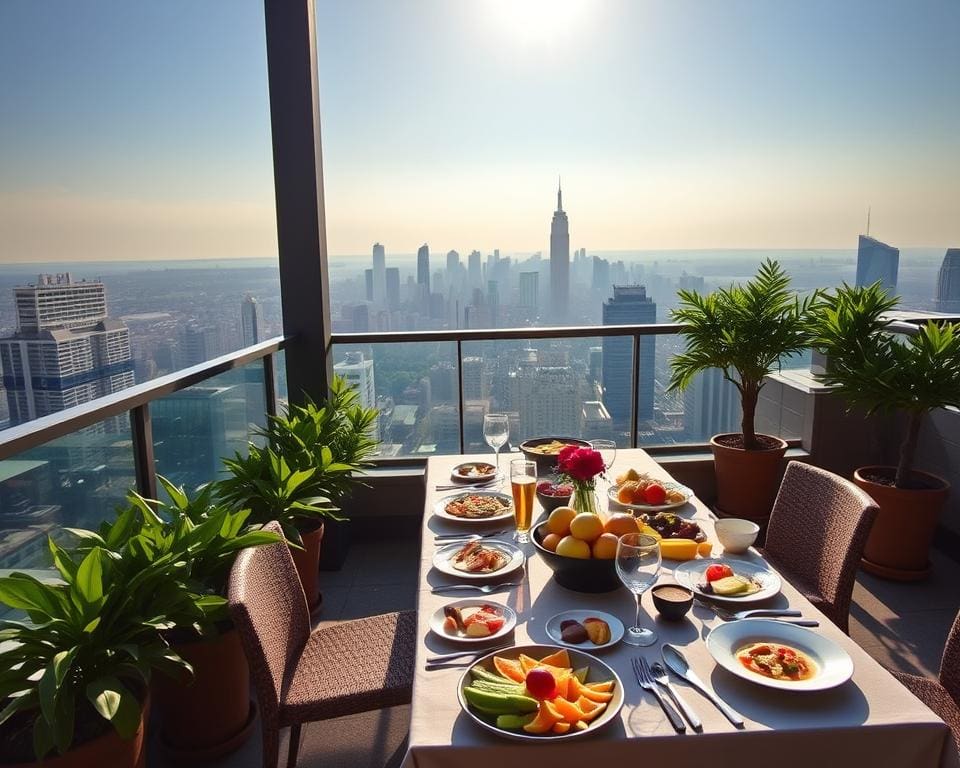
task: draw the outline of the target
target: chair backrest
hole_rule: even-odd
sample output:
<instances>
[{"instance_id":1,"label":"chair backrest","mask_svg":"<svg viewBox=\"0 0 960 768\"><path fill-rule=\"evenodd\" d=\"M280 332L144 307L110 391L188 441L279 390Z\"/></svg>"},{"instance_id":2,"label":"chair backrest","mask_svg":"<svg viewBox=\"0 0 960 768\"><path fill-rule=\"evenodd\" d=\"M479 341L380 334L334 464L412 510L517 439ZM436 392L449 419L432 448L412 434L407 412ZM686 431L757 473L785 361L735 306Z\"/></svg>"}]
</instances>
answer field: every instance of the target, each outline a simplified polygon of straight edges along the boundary
<instances>
[{"instance_id":1,"label":"chair backrest","mask_svg":"<svg viewBox=\"0 0 960 768\"><path fill-rule=\"evenodd\" d=\"M310 635L310 618L305 596L287 543L279 542L243 550L238 555L230 573L228 596L230 612L241 636L265 723L276 724L282 692ZM282 528L275 522L270 522L263 529L282 535Z\"/></svg>"},{"instance_id":2,"label":"chair backrest","mask_svg":"<svg viewBox=\"0 0 960 768\"><path fill-rule=\"evenodd\" d=\"M851 482L820 468L792 460L788 465L771 514L766 535L765 552L790 581L801 590L820 598L818 606L844 631L848 631L848 616L856 574L863 549L878 509L874 500Z\"/></svg>"},{"instance_id":3,"label":"chair backrest","mask_svg":"<svg viewBox=\"0 0 960 768\"><path fill-rule=\"evenodd\" d=\"M940 682L960 707L960 612L958 614L949 633L942 658L939 676ZM957 738L960 739L960 733Z\"/></svg>"}]
</instances>

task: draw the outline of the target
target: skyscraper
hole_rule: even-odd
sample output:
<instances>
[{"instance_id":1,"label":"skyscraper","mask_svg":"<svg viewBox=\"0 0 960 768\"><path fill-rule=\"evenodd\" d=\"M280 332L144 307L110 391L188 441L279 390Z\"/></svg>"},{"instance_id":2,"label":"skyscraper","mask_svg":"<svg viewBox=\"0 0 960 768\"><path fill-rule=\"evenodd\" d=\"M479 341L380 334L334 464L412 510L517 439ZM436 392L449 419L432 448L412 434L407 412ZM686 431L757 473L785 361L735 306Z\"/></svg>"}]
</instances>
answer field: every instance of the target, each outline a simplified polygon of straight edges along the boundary
<instances>
[{"instance_id":1,"label":"skyscraper","mask_svg":"<svg viewBox=\"0 0 960 768\"><path fill-rule=\"evenodd\" d=\"M460 264L460 258L459 253L455 250L450 250L446 256L446 261L448 277L448 280L452 282L455 278L459 270Z\"/></svg>"},{"instance_id":2,"label":"skyscraper","mask_svg":"<svg viewBox=\"0 0 960 768\"><path fill-rule=\"evenodd\" d=\"M566 318L569 305L570 238L567 214L562 210L562 192L558 181L557 209L554 213L551 224L550 247L550 266L551 300L550 314L554 321L561 322Z\"/></svg>"},{"instance_id":3,"label":"skyscraper","mask_svg":"<svg viewBox=\"0 0 960 768\"><path fill-rule=\"evenodd\" d=\"M247 295L243 300L241 304L241 322L243 342L243 346L250 346L264 340L263 335L262 320L259 303L253 295Z\"/></svg>"},{"instance_id":4,"label":"skyscraper","mask_svg":"<svg viewBox=\"0 0 960 768\"><path fill-rule=\"evenodd\" d=\"M362 352L347 352L344 359L334 365L334 373L344 378L358 393L360 404L365 408L376 408L376 396L374 374L374 363L372 359L365 359ZM374 439L379 439L379 417L373 424L372 432Z\"/></svg>"},{"instance_id":5,"label":"skyscraper","mask_svg":"<svg viewBox=\"0 0 960 768\"><path fill-rule=\"evenodd\" d=\"M605 337L602 342L602 381L604 392L603 401L613 421L614 429L622 433L630 430L631 406L630 399L632 363L632 340L628 337ZM614 296L602 304L602 325L652 324L656 322L656 305L646 294L645 286L639 285L613 286ZM639 371L637 401L637 422L652 420L654 400L655 340L654 336L645 336L639 341Z\"/></svg>"},{"instance_id":6,"label":"skyscraper","mask_svg":"<svg viewBox=\"0 0 960 768\"><path fill-rule=\"evenodd\" d=\"M427 299L430 294L430 275L429 248L427 244L423 244L418 250L417 261L417 281L420 291L422 299Z\"/></svg>"},{"instance_id":7,"label":"skyscraper","mask_svg":"<svg viewBox=\"0 0 960 768\"><path fill-rule=\"evenodd\" d=\"M899 250L875 239L867 235L859 235L856 280L856 286L868 286L878 281L891 295L896 293L899 257Z\"/></svg>"},{"instance_id":8,"label":"skyscraper","mask_svg":"<svg viewBox=\"0 0 960 768\"><path fill-rule=\"evenodd\" d=\"M390 310L394 310L398 308L400 304L400 277L399 268L393 267L385 269L386 291L386 303Z\"/></svg>"},{"instance_id":9,"label":"skyscraper","mask_svg":"<svg viewBox=\"0 0 960 768\"><path fill-rule=\"evenodd\" d=\"M521 272L519 278L519 298L521 306L535 313L538 308L538 291L539 273L535 272Z\"/></svg>"},{"instance_id":10,"label":"skyscraper","mask_svg":"<svg viewBox=\"0 0 960 768\"><path fill-rule=\"evenodd\" d=\"M482 286L483 277L482 276L481 253L475 249L468 255L468 279L471 288L477 288Z\"/></svg>"},{"instance_id":11,"label":"skyscraper","mask_svg":"<svg viewBox=\"0 0 960 768\"><path fill-rule=\"evenodd\" d=\"M953 313L960 313L960 248L952 248L947 250L938 274L936 297L936 307L938 312Z\"/></svg>"},{"instance_id":12,"label":"skyscraper","mask_svg":"<svg viewBox=\"0 0 960 768\"><path fill-rule=\"evenodd\" d=\"M610 271L610 263L605 259L595 256L592 258L592 277L591 286L592 290L606 293L609 289L611 284Z\"/></svg>"},{"instance_id":13,"label":"skyscraper","mask_svg":"<svg viewBox=\"0 0 960 768\"><path fill-rule=\"evenodd\" d=\"M383 245L378 242L373 245L372 253L373 261L373 283L372 300L377 303L382 305L386 303L386 279L385 256L385 249Z\"/></svg>"},{"instance_id":14,"label":"skyscraper","mask_svg":"<svg viewBox=\"0 0 960 768\"><path fill-rule=\"evenodd\" d=\"M724 378L721 369L711 368L696 376L691 384L683 393L683 423L686 439L695 442L706 442L715 434L739 431L739 425L742 415L740 395L734 384Z\"/></svg>"},{"instance_id":15,"label":"skyscraper","mask_svg":"<svg viewBox=\"0 0 960 768\"><path fill-rule=\"evenodd\" d=\"M365 299L371 303L374 299L374 269L365 269L364 272Z\"/></svg>"},{"instance_id":16,"label":"skyscraper","mask_svg":"<svg viewBox=\"0 0 960 768\"><path fill-rule=\"evenodd\" d=\"M105 286L99 281L73 281L70 273L56 275L40 274L37 284L14 288L14 295L17 314L17 330L13 335L0 340L0 359L12 426L133 386L134 378L128 327L108 317Z\"/></svg>"}]
</instances>

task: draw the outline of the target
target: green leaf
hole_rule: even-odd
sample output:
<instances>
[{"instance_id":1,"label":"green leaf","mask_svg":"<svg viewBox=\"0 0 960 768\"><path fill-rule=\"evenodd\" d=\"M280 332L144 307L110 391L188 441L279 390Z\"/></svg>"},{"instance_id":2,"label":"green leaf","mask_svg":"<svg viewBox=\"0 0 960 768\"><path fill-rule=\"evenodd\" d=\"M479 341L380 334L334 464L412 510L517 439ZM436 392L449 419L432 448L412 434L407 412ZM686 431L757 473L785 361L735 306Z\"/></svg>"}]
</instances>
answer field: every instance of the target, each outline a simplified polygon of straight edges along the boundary
<instances>
[{"instance_id":1,"label":"green leaf","mask_svg":"<svg viewBox=\"0 0 960 768\"><path fill-rule=\"evenodd\" d=\"M19 711L36 707L38 703L37 689L33 689L23 695L12 697L7 705L0 712L0 726L11 717Z\"/></svg>"},{"instance_id":2,"label":"green leaf","mask_svg":"<svg viewBox=\"0 0 960 768\"><path fill-rule=\"evenodd\" d=\"M78 568L75 585L85 600L90 604L97 604L103 597L103 578L102 551L100 547L94 547L83 560Z\"/></svg>"},{"instance_id":3,"label":"green leaf","mask_svg":"<svg viewBox=\"0 0 960 768\"><path fill-rule=\"evenodd\" d=\"M121 738L128 739L134 735L140 724L141 711L139 702L133 694L116 678L112 676L104 676L93 681L86 686L86 694L87 698L102 717L112 723L117 733Z\"/></svg>"},{"instance_id":4,"label":"green leaf","mask_svg":"<svg viewBox=\"0 0 960 768\"><path fill-rule=\"evenodd\" d=\"M15 573L9 576L0 578L0 602L14 609L21 609L38 613L45 618L61 615L65 604L58 595L57 587L45 584L32 577L25 574Z\"/></svg>"}]
</instances>

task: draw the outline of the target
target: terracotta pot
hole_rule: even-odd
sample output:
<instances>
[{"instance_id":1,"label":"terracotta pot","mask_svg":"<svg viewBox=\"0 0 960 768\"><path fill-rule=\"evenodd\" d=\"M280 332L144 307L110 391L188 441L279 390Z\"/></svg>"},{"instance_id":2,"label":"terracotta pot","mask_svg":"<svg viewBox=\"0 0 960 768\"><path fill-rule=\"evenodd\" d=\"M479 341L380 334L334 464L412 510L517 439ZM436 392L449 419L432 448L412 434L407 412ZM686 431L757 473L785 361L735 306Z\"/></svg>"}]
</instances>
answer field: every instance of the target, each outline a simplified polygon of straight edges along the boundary
<instances>
[{"instance_id":1,"label":"terracotta pot","mask_svg":"<svg viewBox=\"0 0 960 768\"><path fill-rule=\"evenodd\" d=\"M878 503L879 511L866 543L861 563L863 569L869 573L896 581L915 581L925 578L930 573L929 547L950 489L948 481L928 473L914 471L911 475L929 487L921 489L902 489L869 480L863 476L877 474L892 477L896 471L894 467L872 466L856 470L853 477L855 484L871 496Z\"/></svg>"},{"instance_id":2,"label":"terracotta pot","mask_svg":"<svg viewBox=\"0 0 960 768\"><path fill-rule=\"evenodd\" d=\"M769 449L749 450L727 447L717 440L731 435L715 435L711 440L717 486L717 508L723 515L765 522L769 516L779 487L782 462L787 449L786 442L776 437L760 436L776 441L777 447Z\"/></svg>"},{"instance_id":3,"label":"terracotta pot","mask_svg":"<svg viewBox=\"0 0 960 768\"><path fill-rule=\"evenodd\" d=\"M250 674L238 631L231 625L215 638L173 644L173 649L194 667L193 681L177 680L162 674L153 675L153 688L161 720L161 746L176 764L204 762L226 755L240 747L252 733L256 712L250 700Z\"/></svg>"},{"instance_id":4,"label":"terracotta pot","mask_svg":"<svg viewBox=\"0 0 960 768\"><path fill-rule=\"evenodd\" d=\"M64 755L49 755L42 762L20 763L16 764L0 763L0 768L100 768L105 765L114 768L143 768L146 764L146 748L145 729L150 710L150 700L148 695L142 707L140 725L131 739L121 739L111 725L102 735L71 749Z\"/></svg>"},{"instance_id":5,"label":"terracotta pot","mask_svg":"<svg viewBox=\"0 0 960 768\"><path fill-rule=\"evenodd\" d=\"M306 597L309 610L312 614L319 608L321 599L319 584L319 564L321 544L324 532L324 526L321 522L316 529L301 533L303 549L290 548L291 553Z\"/></svg>"}]
</instances>

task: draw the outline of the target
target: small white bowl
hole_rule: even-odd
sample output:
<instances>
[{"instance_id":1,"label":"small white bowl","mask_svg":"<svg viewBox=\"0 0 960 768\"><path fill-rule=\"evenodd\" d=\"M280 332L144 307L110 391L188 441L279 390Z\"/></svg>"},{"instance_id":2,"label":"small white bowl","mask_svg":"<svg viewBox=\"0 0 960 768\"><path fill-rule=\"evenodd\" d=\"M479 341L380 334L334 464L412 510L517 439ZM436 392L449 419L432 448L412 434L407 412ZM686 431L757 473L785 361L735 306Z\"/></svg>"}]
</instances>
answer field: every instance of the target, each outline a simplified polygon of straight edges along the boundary
<instances>
[{"instance_id":1,"label":"small white bowl","mask_svg":"<svg viewBox=\"0 0 960 768\"><path fill-rule=\"evenodd\" d=\"M746 519L724 518L716 521L715 526L717 537L725 552L733 554L744 554L755 541L759 532L759 526L754 522Z\"/></svg>"}]
</instances>

